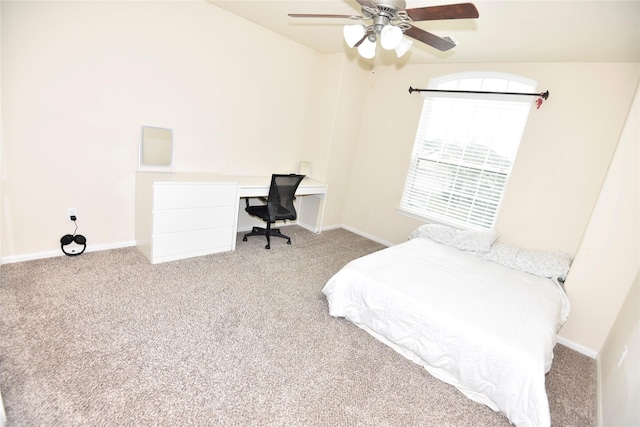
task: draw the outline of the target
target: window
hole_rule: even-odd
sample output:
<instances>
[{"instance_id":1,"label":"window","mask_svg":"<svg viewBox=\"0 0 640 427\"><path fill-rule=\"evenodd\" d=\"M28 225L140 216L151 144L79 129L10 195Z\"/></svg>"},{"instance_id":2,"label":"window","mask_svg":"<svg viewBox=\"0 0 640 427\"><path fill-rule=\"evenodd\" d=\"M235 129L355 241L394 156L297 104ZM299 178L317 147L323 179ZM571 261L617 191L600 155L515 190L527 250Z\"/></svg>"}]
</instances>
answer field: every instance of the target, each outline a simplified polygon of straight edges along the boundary
<instances>
[{"instance_id":1,"label":"window","mask_svg":"<svg viewBox=\"0 0 640 427\"><path fill-rule=\"evenodd\" d=\"M399 212L419 219L434 221L470 229L488 230L493 228L507 184L530 109L532 100L530 96L454 93L422 92L425 99L415 141ZM429 88L449 90L534 93L536 83L518 76L498 74L477 74L450 75L433 81Z\"/></svg>"}]
</instances>

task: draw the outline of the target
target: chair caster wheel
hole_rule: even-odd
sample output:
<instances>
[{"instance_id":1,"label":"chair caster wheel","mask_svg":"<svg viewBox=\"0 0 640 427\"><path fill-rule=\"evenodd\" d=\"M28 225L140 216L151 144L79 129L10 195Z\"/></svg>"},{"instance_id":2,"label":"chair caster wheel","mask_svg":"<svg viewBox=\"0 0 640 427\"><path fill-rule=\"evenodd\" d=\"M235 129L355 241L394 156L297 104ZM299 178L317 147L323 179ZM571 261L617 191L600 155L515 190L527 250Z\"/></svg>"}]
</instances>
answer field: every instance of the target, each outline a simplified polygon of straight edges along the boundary
<instances>
[{"instance_id":1,"label":"chair caster wheel","mask_svg":"<svg viewBox=\"0 0 640 427\"><path fill-rule=\"evenodd\" d=\"M248 240L247 237L244 237L243 240L244 241L246 242Z\"/></svg>"},{"instance_id":2,"label":"chair caster wheel","mask_svg":"<svg viewBox=\"0 0 640 427\"><path fill-rule=\"evenodd\" d=\"M270 245L266 245L265 248L266 249L270 249Z\"/></svg>"},{"instance_id":3,"label":"chair caster wheel","mask_svg":"<svg viewBox=\"0 0 640 427\"><path fill-rule=\"evenodd\" d=\"M289 245L291 245L291 240L288 240L287 243Z\"/></svg>"}]
</instances>

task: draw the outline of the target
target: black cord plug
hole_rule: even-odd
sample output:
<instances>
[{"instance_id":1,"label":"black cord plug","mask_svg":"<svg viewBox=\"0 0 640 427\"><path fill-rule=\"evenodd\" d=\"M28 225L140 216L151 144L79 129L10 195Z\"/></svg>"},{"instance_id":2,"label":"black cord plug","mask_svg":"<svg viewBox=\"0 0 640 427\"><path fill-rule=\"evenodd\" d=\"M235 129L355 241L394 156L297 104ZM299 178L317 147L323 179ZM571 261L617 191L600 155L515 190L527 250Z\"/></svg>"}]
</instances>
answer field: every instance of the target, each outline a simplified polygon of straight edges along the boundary
<instances>
[{"instance_id":1,"label":"black cord plug","mask_svg":"<svg viewBox=\"0 0 640 427\"><path fill-rule=\"evenodd\" d=\"M77 218L75 215L71 215L70 217L70 221L71 220L75 222L77 219Z\"/></svg>"}]
</instances>

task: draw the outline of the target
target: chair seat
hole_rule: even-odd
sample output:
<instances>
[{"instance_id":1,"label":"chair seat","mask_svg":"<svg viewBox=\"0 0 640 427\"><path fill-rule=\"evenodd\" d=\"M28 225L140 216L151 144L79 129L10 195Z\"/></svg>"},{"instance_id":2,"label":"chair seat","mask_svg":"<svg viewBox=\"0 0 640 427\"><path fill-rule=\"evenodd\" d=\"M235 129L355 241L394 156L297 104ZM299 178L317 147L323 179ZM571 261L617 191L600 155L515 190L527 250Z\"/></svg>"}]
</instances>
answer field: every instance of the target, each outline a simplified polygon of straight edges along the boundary
<instances>
[{"instance_id":1,"label":"chair seat","mask_svg":"<svg viewBox=\"0 0 640 427\"><path fill-rule=\"evenodd\" d=\"M246 211L249 215L256 216L266 221L268 221L269 217L268 208L267 210L267 205L260 205L256 206L250 206L246 207Z\"/></svg>"},{"instance_id":2,"label":"chair seat","mask_svg":"<svg viewBox=\"0 0 640 427\"><path fill-rule=\"evenodd\" d=\"M249 206L244 209L249 215L256 216L267 222L269 221L269 213L267 205L259 205L255 206ZM283 220L287 219L291 220L296 219L296 215L285 209L281 208L276 214L278 220Z\"/></svg>"}]
</instances>

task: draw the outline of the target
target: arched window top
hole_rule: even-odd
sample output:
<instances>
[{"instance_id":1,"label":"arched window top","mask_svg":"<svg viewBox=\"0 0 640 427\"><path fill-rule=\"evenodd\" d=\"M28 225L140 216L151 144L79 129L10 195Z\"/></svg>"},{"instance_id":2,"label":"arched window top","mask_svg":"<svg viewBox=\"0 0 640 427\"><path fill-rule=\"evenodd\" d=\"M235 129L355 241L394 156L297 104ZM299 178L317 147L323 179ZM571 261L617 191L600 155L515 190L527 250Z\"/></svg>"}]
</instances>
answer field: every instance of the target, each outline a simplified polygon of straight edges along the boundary
<instances>
[{"instance_id":1,"label":"arched window top","mask_svg":"<svg viewBox=\"0 0 640 427\"><path fill-rule=\"evenodd\" d=\"M429 83L429 89L462 90L493 91L500 92L534 92L537 86L537 81L521 76L507 73L487 72L476 71L474 72L469 72L450 74L434 78Z\"/></svg>"}]
</instances>

